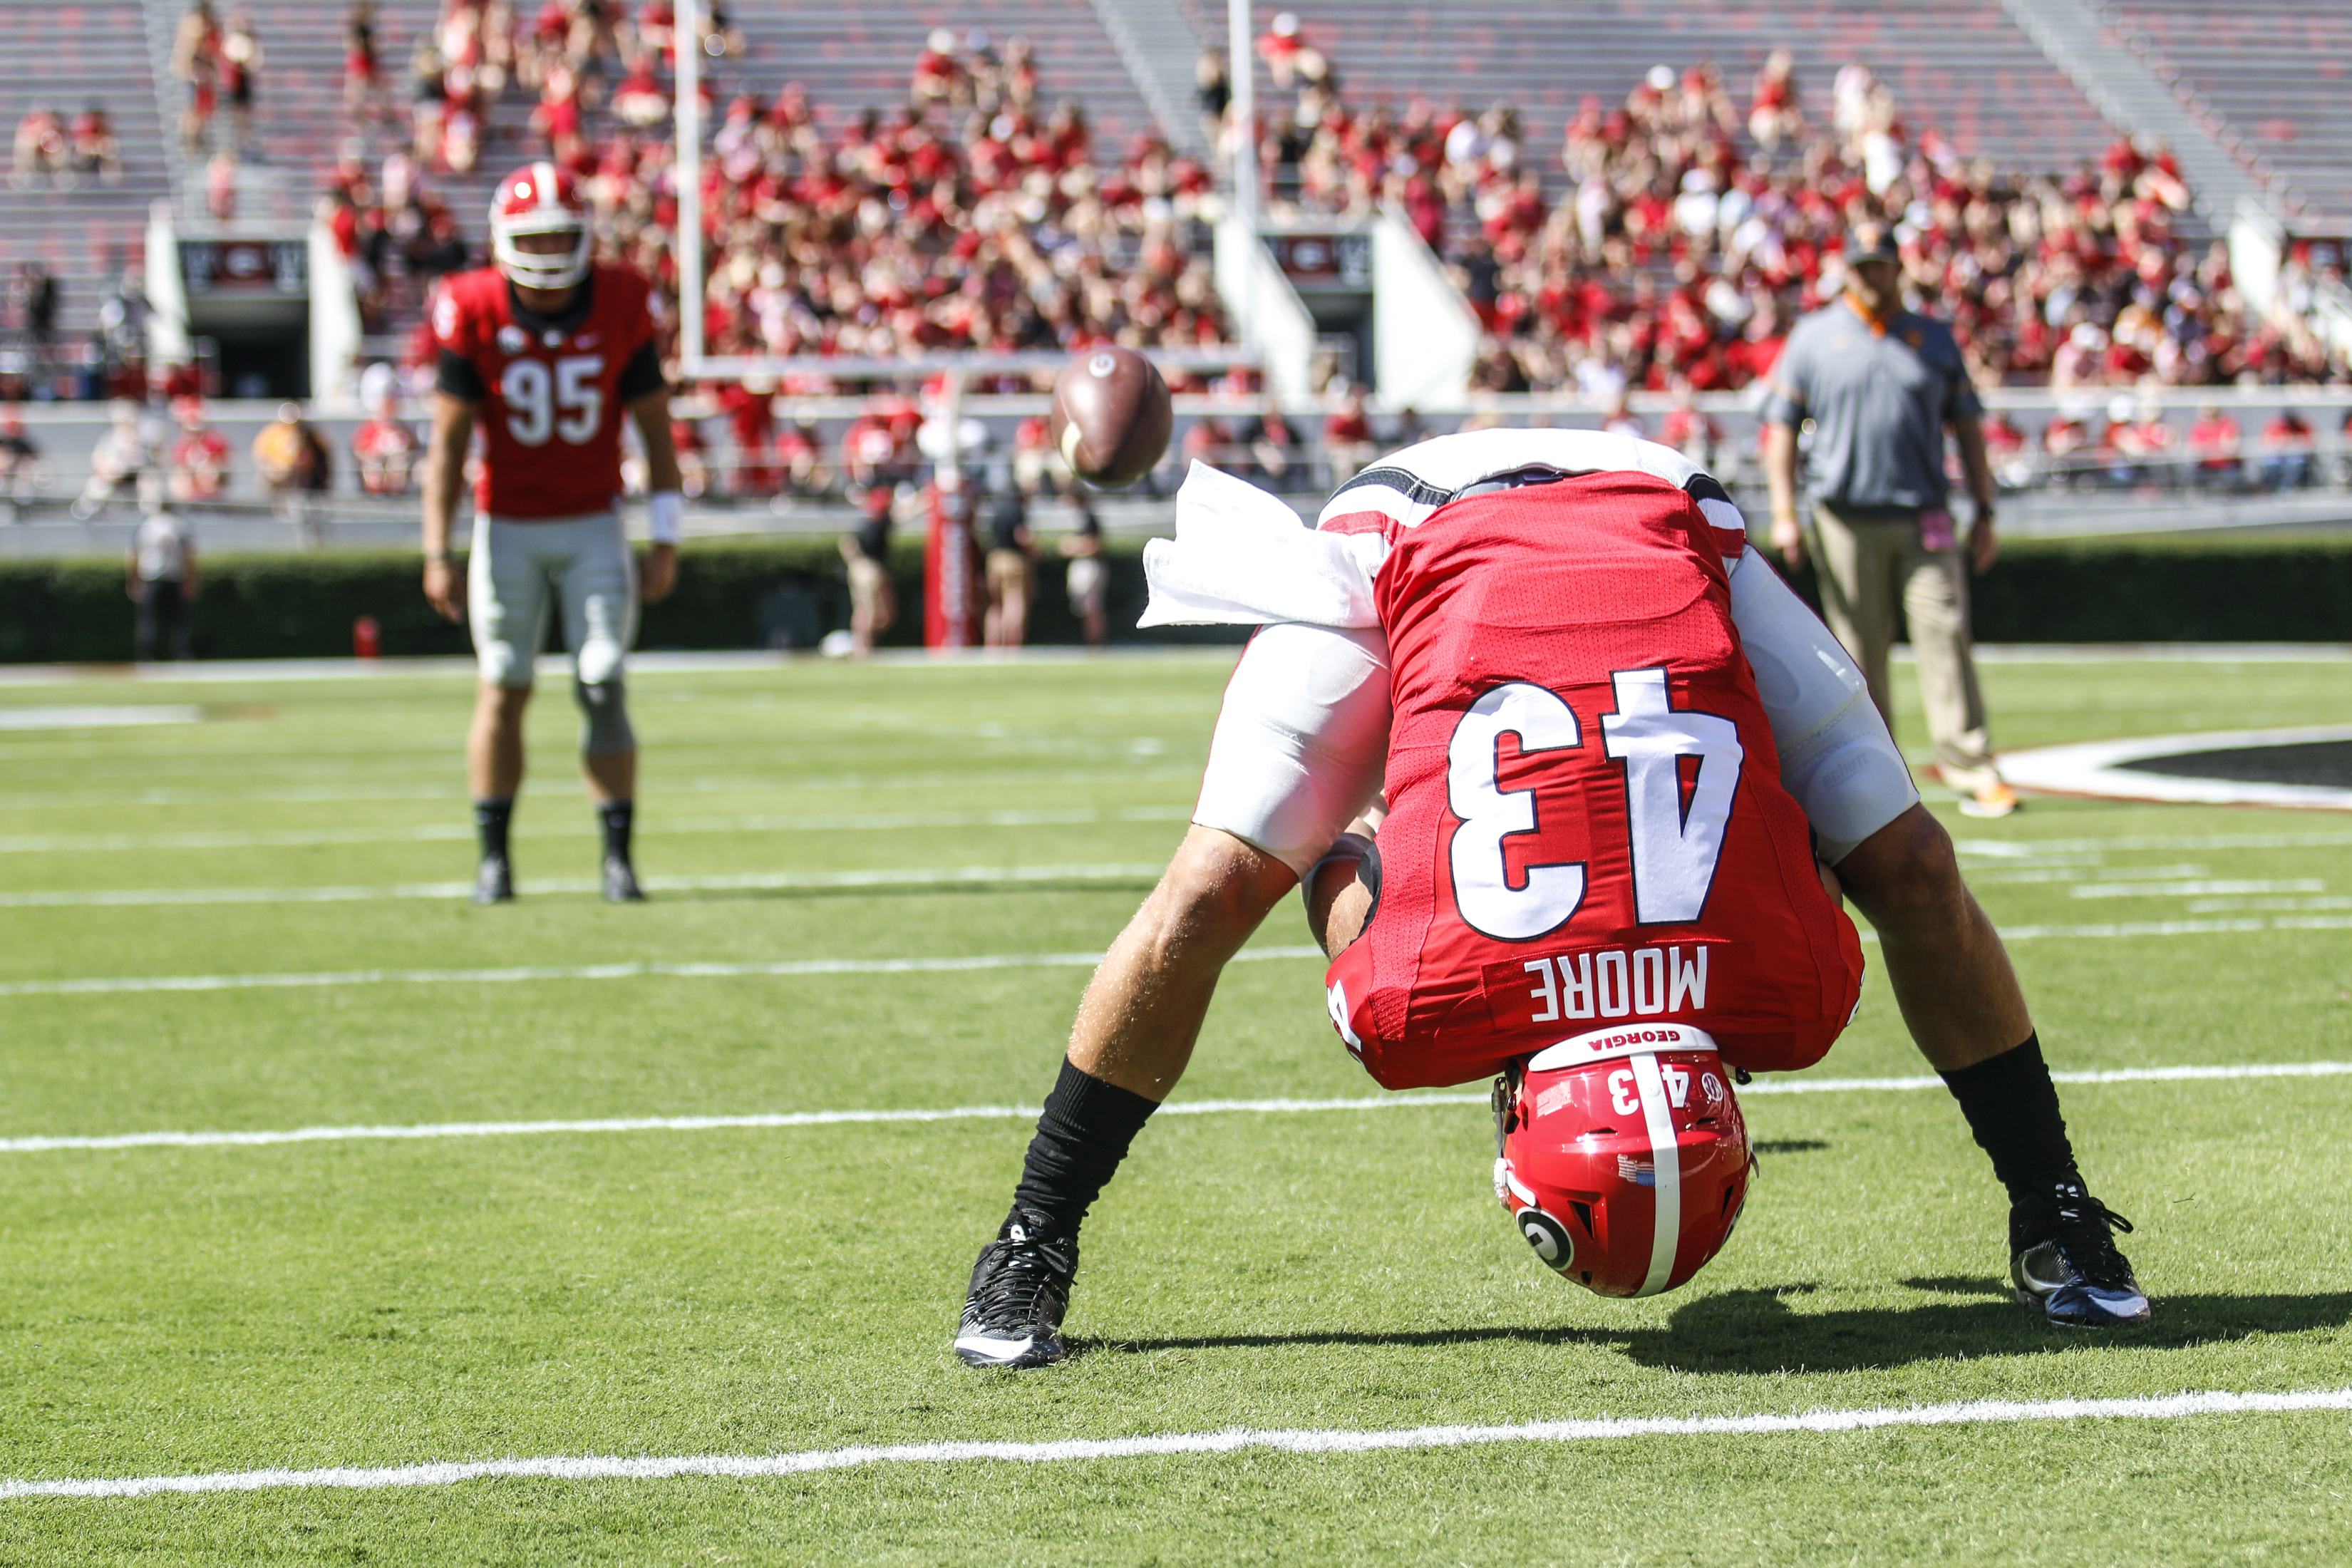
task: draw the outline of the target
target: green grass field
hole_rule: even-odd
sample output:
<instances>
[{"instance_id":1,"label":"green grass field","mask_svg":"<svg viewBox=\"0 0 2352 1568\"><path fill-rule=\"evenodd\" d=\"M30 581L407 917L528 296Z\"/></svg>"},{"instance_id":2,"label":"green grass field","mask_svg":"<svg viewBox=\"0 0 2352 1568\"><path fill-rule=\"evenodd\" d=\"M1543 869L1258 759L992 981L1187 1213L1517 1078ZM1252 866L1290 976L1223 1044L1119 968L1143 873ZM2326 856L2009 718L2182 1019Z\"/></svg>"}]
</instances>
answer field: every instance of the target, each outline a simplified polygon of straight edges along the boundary
<instances>
[{"instance_id":1,"label":"green grass field","mask_svg":"<svg viewBox=\"0 0 2352 1568\"><path fill-rule=\"evenodd\" d=\"M353 679L0 687L0 720L35 705L193 705L199 722L0 731L1 1477L34 1481L567 1456L775 1455L856 1446L1852 1410L1958 1401L2340 1389L2352 1380L2352 1076L2077 1084L2063 1092L2095 1187L2141 1226L2126 1242L2159 1316L2134 1338L2062 1338L2006 1299L2000 1194L1941 1089L1750 1095L1764 1173L1735 1242L1691 1287L1638 1304L1583 1295L1538 1268L1490 1196L1490 1123L1471 1105L1163 1116L1095 1212L1069 1327L1087 1352L1043 1374L975 1374L947 1346L974 1251L1001 1218L1030 1128L1022 1118L89 1149L23 1142L156 1132L1034 1105L1048 1088L1086 973L1180 836L1229 658L1175 655L1097 661L644 670L631 683L646 756L639 858L656 897L632 909L595 901L593 825L570 766L574 719L554 681L532 719L537 776L518 819L521 902L486 910L438 891L472 866L458 752L471 677L455 666ZM0 1563L769 1563L826 1562L2328 1563L2352 1555L2352 1415L2324 1411L1549 1442L1320 1455L1245 1450L1035 1463L888 1463L772 1479L491 1479L393 1489L0 1500ZM2003 824L1953 821L1983 899L2013 943L2048 1052L2063 1071L2352 1058L2352 824L2321 814L2039 801ZM1986 671L2001 743L2352 721L2352 665L2313 662L2000 662ZM1233 967L1178 1100L1375 1097L1324 1020L1318 962L1277 953ZM1859 1018L1818 1075L1909 1079L1924 1073L1874 973ZM677 973L630 967L1045 955L1059 962L880 972ZM59 983L326 973L344 982L175 990ZM219 901L211 889L382 889L386 895ZM1257 939L1293 951L1308 940L1294 902ZM604 965L606 977L452 973Z\"/></svg>"}]
</instances>

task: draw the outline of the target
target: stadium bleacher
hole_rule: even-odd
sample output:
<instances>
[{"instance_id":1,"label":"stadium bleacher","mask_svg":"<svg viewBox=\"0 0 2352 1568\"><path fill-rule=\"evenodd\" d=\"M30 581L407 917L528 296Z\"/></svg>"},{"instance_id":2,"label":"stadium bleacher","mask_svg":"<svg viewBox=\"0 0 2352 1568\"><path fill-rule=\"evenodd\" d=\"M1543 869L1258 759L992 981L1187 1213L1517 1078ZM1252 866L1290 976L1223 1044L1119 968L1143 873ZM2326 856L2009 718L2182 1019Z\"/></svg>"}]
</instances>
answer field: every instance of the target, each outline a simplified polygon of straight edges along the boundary
<instances>
[{"instance_id":1,"label":"stadium bleacher","mask_svg":"<svg viewBox=\"0 0 2352 1568\"><path fill-rule=\"evenodd\" d=\"M1444 109L1507 102L1519 109L1532 163L1558 183L1562 134L1588 93L1614 108L1650 67L1713 61L1735 100L1745 107L1752 77L1776 46L1791 49L1810 118L1826 118L1832 77L1847 61L1866 64L1895 89L1908 118L1940 128L1965 156L1988 156L2005 168L2055 172L2096 156L2115 134L2075 87L2011 21L1997 0L1958 0L1931 7L1889 7L1864 0L1828 0L1808 5L1699 0L1666 6L1625 0L1582 5L1553 26L1530 28L1528 10L1507 0L1463 0L1439 8L1421 0L1353 0L1326 10L1297 5L1307 39L1332 58L1349 100L1368 102L1385 97L1400 109L1417 92ZM1224 8L1210 0L1180 0L1205 44L1225 41ZM1262 27L1276 8L1260 5Z\"/></svg>"},{"instance_id":2,"label":"stadium bleacher","mask_svg":"<svg viewBox=\"0 0 2352 1568\"><path fill-rule=\"evenodd\" d=\"M124 175L117 185L85 178L72 190L9 188L0 199L0 256L9 263L37 261L59 280L61 300L58 326L61 336L85 332L124 267L141 260L149 203L169 192L164 138L141 7L135 4L0 6L0 110L11 130L35 107L48 107L69 117L94 103L106 109L121 147Z\"/></svg>"},{"instance_id":3,"label":"stadium bleacher","mask_svg":"<svg viewBox=\"0 0 2352 1568\"><path fill-rule=\"evenodd\" d=\"M721 103L736 90L749 91L764 104L788 81L799 81L821 115L839 121L866 107L904 101L911 67L932 28L983 29L998 41L1018 34L1034 44L1042 99L1049 104L1068 100L1082 104L1106 148L1153 127L1150 111L1086 0L937 0L849 16L830 6L740 6L730 16L747 46L742 58L707 63L704 69ZM323 186L341 144L353 133L342 107L342 7L295 0L249 0L246 5L268 52L257 124L265 157L278 166L308 172L299 185L307 199ZM471 175L432 174L435 190L459 214L469 240L482 241L480 218L498 179L514 163L544 149L526 128L533 95L512 82L490 113L489 135L478 170ZM434 27L439 0L386 0L376 8L379 54L395 104L406 110L406 61L418 37ZM378 156L404 141L405 127L372 137Z\"/></svg>"},{"instance_id":4,"label":"stadium bleacher","mask_svg":"<svg viewBox=\"0 0 2352 1568\"><path fill-rule=\"evenodd\" d=\"M2191 108L2218 115L2222 141L2268 184L2296 226L2352 233L2352 98L2346 93L2346 70L2352 66L2352 9L2336 0L2260 0L2218 6L2193 0L2112 0L2104 12L2120 40L2141 55Z\"/></svg>"}]
</instances>

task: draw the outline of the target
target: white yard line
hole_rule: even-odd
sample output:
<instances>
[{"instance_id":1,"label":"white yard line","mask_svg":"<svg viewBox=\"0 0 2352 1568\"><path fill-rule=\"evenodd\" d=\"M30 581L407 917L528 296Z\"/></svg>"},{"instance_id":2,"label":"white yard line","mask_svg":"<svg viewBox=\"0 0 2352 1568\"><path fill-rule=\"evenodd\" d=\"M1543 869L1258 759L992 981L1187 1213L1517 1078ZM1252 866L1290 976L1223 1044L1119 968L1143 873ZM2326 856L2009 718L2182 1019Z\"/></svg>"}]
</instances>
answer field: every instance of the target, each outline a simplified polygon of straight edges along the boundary
<instances>
[{"instance_id":1,"label":"white yard line","mask_svg":"<svg viewBox=\"0 0 2352 1568\"><path fill-rule=\"evenodd\" d=\"M1454 1425L1393 1429L1250 1429L1035 1442L951 1442L834 1447L773 1454L663 1457L559 1457L308 1469L274 1468L162 1476L0 1481L0 1500L37 1498L119 1499L164 1495L309 1489L375 1489L446 1486L480 1479L653 1480L694 1477L737 1479L777 1478L878 1465L996 1462L1035 1464L1261 1451L1320 1456L1526 1443L1580 1443L1660 1436L1692 1437L1858 1433L1896 1428L2095 1420L2172 1420L2215 1415L2285 1414L2352 1409L2352 1387L2277 1393L2200 1392L2147 1398L1998 1400L1712 1416L1593 1418L1483 1426Z\"/></svg>"},{"instance_id":2,"label":"white yard line","mask_svg":"<svg viewBox=\"0 0 2352 1568\"><path fill-rule=\"evenodd\" d=\"M1098 963L1101 954L1043 953L936 958L685 963L635 962L594 965L89 977L0 983L0 997L305 988L402 984L497 984L647 977L705 978L904 973ZM2279 914L2149 921L2000 927L2003 941L2103 940L2282 931L2352 930L2352 914ZM847 888L1156 878L1160 866L1132 867L972 868L972 875L845 873L836 879L748 877L693 879L701 888ZM1323 957L1319 948L1289 945L1245 951L1238 958ZM450 897L452 885L426 885L382 896ZM223 900L142 895L140 902L215 902ZM316 889L313 901L337 901L358 889ZM90 894L73 902L93 906L131 900ZM0 895L0 904L30 902L27 895ZM1863 927L1859 940L1874 944L1876 931Z\"/></svg>"},{"instance_id":3,"label":"white yard line","mask_svg":"<svg viewBox=\"0 0 2352 1568\"><path fill-rule=\"evenodd\" d=\"M591 965L457 969L383 970L139 977L103 977L0 984L0 996L218 991L259 988L307 988L397 984L506 984L537 981L610 980L644 977L699 978L780 977L953 972L1033 967L1094 967L1104 956L1099 952L1043 952L939 957L804 960L767 963L679 963L630 962ZM1252 948L1236 954L1234 962L1324 956L1311 945Z\"/></svg>"},{"instance_id":4,"label":"white yard line","mask_svg":"<svg viewBox=\"0 0 2352 1568\"><path fill-rule=\"evenodd\" d=\"M644 883L650 892L912 888L1076 881L1156 879L1166 868L1158 862L1014 867L955 867L799 873L749 873L692 877L651 877ZM471 883L444 883L299 888L201 888L176 889L68 889L0 893L0 908L122 907L263 903L357 902L383 900L446 900L469 897ZM602 884L588 879L524 879L518 887L524 895L595 891Z\"/></svg>"},{"instance_id":5,"label":"white yard line","mask_svg":"<svg viewBox=\"0 0 2352 1568\"><path fill-rule=\"evenodd\" d=\"M782 815L716 818L652 819L639 826L640 835L663 836L731 833L845 831L953 827L1025 827L1188 820L1191 808L1181 805L1110 808L1073 807L927 813ZM132 850L314 847L473 839L477 829L468 822L447 822L382 827L219 830L134 834L50 834L0 837L0 853L68 853ZM588 837L589 828L575 827L567 816L555 833L535 832L525 837Z\"/></svg>"},{"instance_id":6,"label":"white yard line","mask_svg":"<svg viewBox=\"0 0 2352 1568\"><path fill-rule=\"evenodd\" d=\"M13 732L182 724L199 722L203 717L201 709L194 706L119 705L86 706L0 706L0 731Z\"/></svg>"},{"instance_id":7,"label":"white yard line","mask_svg":"<svg viewBox=\"0 0 2352 1568\"><path fill-rule=\"evenodd\" d=\"M979 1105L934 1109L827 1110L759 1114L489 1121L216 1131L153 1131L107 1135L0 1137L0 1153L147 1148L250 1147L319 1142L394 1141L562 1134L786 1129L876 1123L918 1123L975 1120L1034 1119L1038 1106ZM1157 1115L1284 1114L1360 1111L1489 1103L1486 1090L1330 1098L1176 1100L1162 1107ZM2301 1063L2206 1065L2053 1072L2057 1082L2088 1085L2352 1076L2352 1061ZM1943 1088L1942 1079L1932 1075L1885 1079L1769 1078L1741 1089L1742 1097L1794 1094L1917 1091Z\"/></svg>"}]
</instances>

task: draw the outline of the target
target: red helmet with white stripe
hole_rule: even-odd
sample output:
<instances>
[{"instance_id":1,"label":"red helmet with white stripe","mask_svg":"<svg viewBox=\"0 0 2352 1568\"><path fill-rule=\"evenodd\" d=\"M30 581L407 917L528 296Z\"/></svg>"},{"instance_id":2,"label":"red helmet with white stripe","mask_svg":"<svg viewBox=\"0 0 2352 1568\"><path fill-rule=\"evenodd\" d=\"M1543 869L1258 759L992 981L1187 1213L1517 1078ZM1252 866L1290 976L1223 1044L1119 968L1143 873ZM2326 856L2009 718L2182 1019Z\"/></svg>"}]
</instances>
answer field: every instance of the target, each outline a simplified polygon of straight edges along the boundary
<instances>
[{"instance_id":1,"label":"red helmet with white stripe","mask_svg":"<svg viewBox=\"0 0 2352 1568\"><path fill-rule=\"evenodd\" d=\"M1606 1296L1640 1297L1669 1291L1695 1276L1728 1238L1747 1196L1753 1160L1748 1136L1726 1069L1710 1036L1687 1025L1652 1023L1593 1031L1549 1047L1496 1086L1499 1150L1495 1173L1496 1194L1540 1259L1566 1278Z\"/></svg>"},{"instance_id":2,"label":"red helmet with white stripe","mask_svg":"<svg viewBox=\"0 0 2352 1568\"><path fill-rule=\"evenodd\" d=\"M593 242L588 205L572 175L545 161L516 170L502 182L494 198L489 217L493 258L511 282L528 288L556 289L572 287L587 277ZM574 237L567 251L541 254L522 250L514 243L520 237L559 233Z\"/></svg>"}]
</instances>

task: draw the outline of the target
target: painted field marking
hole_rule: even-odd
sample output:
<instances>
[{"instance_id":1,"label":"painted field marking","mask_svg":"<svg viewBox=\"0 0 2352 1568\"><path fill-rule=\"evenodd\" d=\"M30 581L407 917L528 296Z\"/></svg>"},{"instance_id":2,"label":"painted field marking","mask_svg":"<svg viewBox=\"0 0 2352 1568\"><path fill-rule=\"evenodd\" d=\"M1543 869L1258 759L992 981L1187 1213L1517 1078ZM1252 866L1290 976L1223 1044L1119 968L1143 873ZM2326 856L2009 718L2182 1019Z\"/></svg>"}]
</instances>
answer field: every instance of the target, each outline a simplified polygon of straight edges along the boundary
<instances>
[{"instance_id":1,"label":"painted field marking","mask_svg":"<svg viewBox=\"0 0 2352 1568\"><path fill-rule=\"evenodd\" d=\"M619 1132L789 1129L843 1125L1034 1118L1040 1111L1036 1105L982 1105L933 1109L831 1110L725 1115L488 1121L221 1131L155 1131L106 1135L0 1137L0 1153L146 1148L249 1147L305 1143ZM1488 1104L1489 1094L1483 1091L1312 1098L1179 1100L1163 1105L1156 1115L1293 1114ZM2087 1085L2352 1076L2352 1061L2306 1063L2208 1065L2053 1072L2054 1082ZM1771 1078L1744 1087L1741 1097L1848 1092L1906 1092L1943 1088L1943 1080L1933 1075L1890 1079Z\"/></svg>"},{"instance_id":2,"label":"painted field marking","mask_svg":"<svg viewBox=\"0 0 2352 1568\"><path fill-rule=\"evenodd\" d=\"M985 770L966 773L856 773L749 778L712 776L664 780L660 787L663 796L702 794L775 795L803 791L950 788L966 790L983 785L1154 782L1180 779L1198 783L1199 767L1130 766L1118 769ZM129 790L12 793L0 805L7 810L186 805L319 804L363 800L420 800L447 803L456 798L446 779L408 784L286 785L238 791L215 791L179 787L150 787Z\"/></svg>"},{"instance_id":3,"label":"painted field marking","mask_svg":"<svg viewBox=\"0 0 2352 1568\"><path fill-rule=\"evenodd\" d=\"M1022 867L961 867L798 873L788 872L646 878L644 883L651 892L913 888L1077 881L1157 879L1166 867L1155 862ZM445 883L300 888L214 888L105 890L65 889L0 893L0 908L122 907L263 903L361 902L381 900L441 900L470 897L471 883ZM526 879L518 885L523 894L594 892L602 884L587 879Z\"/></svg>"},{"instance_id":4,"label":"painted field marking","mask_svg":"<svg viewBox=\"0 0 2352 1568\"><path fill-rule=\"evenodd\" d=\"M202 992L257 988L308 988L389 984L502 984L538 981L609 980L646 977L685 978L782 977L955 972L1033 967L1092 967L1102 962L1102 952L1045 952L917 958L826 959L762 963L682 963L629 962L594 965L463 969L395 970L139 977L103 977L0 984L0 996L142 993L146 992ZM1324 957L1320 950L1310 946L1270 946L1242 951L1232 962Z\"/></svg>"},{"instance_id":5,"label":"painted field marking","mask_svg":"<svg viewBox=\"0 0 2352 1568\"><path fill-rule=\"evenodd\" d=\"M167 705L94 705L87 706L0 706L0 731L16 731L167 725L199 722L203 717L201 709L193 706Z\"/></svg>"},{"instance_id":6,"label":"painted field marking","mask_svg":"<svg viewBox=\"0 0 2352 1568\"><path fill-rule=\"evenodd\" d=\"M1753 1436L1803 1433L1831 1435L1895 1428L2095 1420L2171 1420L2214 1415L2284 1414L2352 1409L2352 1387L2277 1393L2200 1392L2147 1398L1963 1401L1935 1405L1711 1416L1596 1418L1483 1426L1433 1426L1398 1429L1250 1429L1038 1442L952 1442L838 1447L773 1454L665 1457L560 1457L307 1469L274 1468L166 1476L0 1481L0 1501L43 1497L106 1500L166 1495L310 1489L375 1489L446 1486L480 1479L656 1480L689 1477L738 1479L780 1478L877 1465L998 1462L1034 1464L1261 1451L1305 1455L1337 1455L1525 1443L1578 1443L1658 1436Z\"/></svg>"},{"instance_id":7,"label":"painted field marking","mask_svg":"<svg viewBox=\"0 0 2352 1568\"><path fill-rule=\"evenodd\" d=\"M1171 805L1107 809L1081 807L928 813L790 815L648 821L639 833L660 837L728 833L818 832L953 827L1016 827L1181 821L1190 819L1190 806ZM136 850L320 847L363 844L472 840L477 831L471 823L451 822L394 827L202 830L172 833L51 834L0 837L0 853L74 853ZM528 837L584 837L586 831L561 828Z\"/></svg>"},{"instance_id":8,"label":"painted field marking","mask_svg":"<svg viewBox=\"0 0 2352 1568\"><path fill-rule=\"evenodd\" d=\"M2249 748L2352 741L2352 727L2339 725L2149 736L2048 746L2002 753L2002 776L2021 788L2060 795L2145 802L2263 805L2278 807L2337 810L2352 809L2352 790L2330 786L2305 785L2141 772L2131 764L2158 758Z\"/></svg>"},{"instance_id":9,"label":"painted field marking","mask_svg":"<svg viewBox=\"0 0 2352 1568\"><path fill-rule=\"evenodd\" d=\"M328 987L402 984L495 984L656 977L698 979L878 973L1097 964L1102 953L986 954L961 958L837 959L767 963L622 963L596 965L140 976L104 976L0 983L0 996L65 995ZM2281 931L2352 930L2352 914L2284 914L2151 921L1998 927L2004 942L2062 939L2114 939ZM901 880L893 873L846 873L839 879L700 879L696 884L707 888L927 886L959 881L1049 881L1157 877L1160 867L1142 865L1102 868L1032 868L950 879L931 876ZM1248 949L1236 959L1323 958L1321 950L1308 945ZM1857 934L1865 944L1878 941L1876 931L1864 927ZM110 901L93 894L81 902L98 904Z\"/></svg>"}]
</instances>

